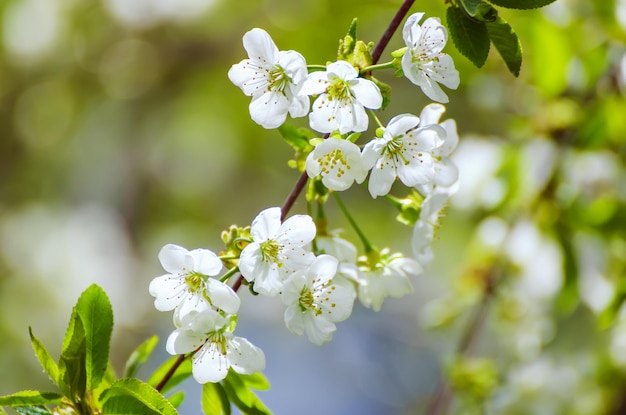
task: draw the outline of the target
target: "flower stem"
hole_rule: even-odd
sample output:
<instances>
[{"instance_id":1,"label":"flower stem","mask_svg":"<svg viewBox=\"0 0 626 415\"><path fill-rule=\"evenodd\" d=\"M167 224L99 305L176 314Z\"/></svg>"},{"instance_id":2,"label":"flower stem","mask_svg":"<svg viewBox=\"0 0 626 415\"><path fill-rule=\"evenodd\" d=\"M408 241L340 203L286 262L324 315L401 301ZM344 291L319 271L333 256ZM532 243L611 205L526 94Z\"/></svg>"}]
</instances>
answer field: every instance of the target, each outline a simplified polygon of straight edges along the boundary
<instances>
[{"instance_id":1,"label":"flower stem","mask_svg":"<svg viewBox=\"0 0 626 415\"><path fill-rule=\"evenodd\" d=\"M361 69L361 73L364 73L380 69L385 69L394 68L394 64L392 60L389 62L380 64L376 64L365 67Z\"/></svg>"},{"instance_id":2,"label":"flower stem","mask_svg":"<svg viewBox=\"0 0 626 415\"><path fill-rule=\"evenodd\" d=\"M375 250L373 246L369 241L356 222L342 201L337 192L333 192L333 195L338 205L349 222L358 235L364 246L365 252L367 254Z\"/></svg>"},{"instance_id":3,"label":"flower stem","mask_svg":"<svg viewBox=\"0 0 626 415\"><path fill-rule=\"evenodd\" d=\"M307 69L310 71L322 71L326 70L326 66L324 65L307 65Z\"/></svg>"},{"instance_id":4,"label":"flower stem","mask_svg":"<svg viewBox=\"0 0 626 415\"><path fill-rule=\"evenodd\" d=\"M229 280L232 276L238 272L239 272L239 268L240 267L236 266L226 272L220 279L221 282L225 282Z\"/></svg>"}]
</instances>

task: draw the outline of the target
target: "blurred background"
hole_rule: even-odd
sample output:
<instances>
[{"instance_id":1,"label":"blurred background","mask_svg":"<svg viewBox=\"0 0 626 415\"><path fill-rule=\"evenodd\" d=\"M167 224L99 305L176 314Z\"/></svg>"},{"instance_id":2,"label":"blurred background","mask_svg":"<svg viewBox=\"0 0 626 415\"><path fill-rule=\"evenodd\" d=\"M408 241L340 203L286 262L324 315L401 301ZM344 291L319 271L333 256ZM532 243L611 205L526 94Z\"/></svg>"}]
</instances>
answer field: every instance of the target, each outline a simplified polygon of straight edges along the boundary
<instances>
[{"instance_id":1,"label":"blurred background","mask_svg":"<svg viewBox=\"0 0 626 415\"><path fill-rule=\"evenodd\" d=\"M483 68L476 69L449 44L444 51L452 55L462 78L458 91L447 91L451 101L444 117L456 118L461 141L453 157L461 171L460 190L452 199L434 243L435 261L414 283L415 293L400 300L387 299L378 314L357 304L350 319L340 324L332 342L320 348L290 334L284 326L280 301L243 295L237 333L265 350L271 390L258 394L276 414L422 414L434 394L448 402L453 413L534 414L618 414L626 411L626 260L626 0L559 0L542 10L500 12L520 36L525 56L519 79L512 77L494 49ZM292 152L276 131L264 130L249 119L247 98L226 78L229 67L247 57L240 39L253 26L267 29L281 50L298 50L312 65L334 60L338 42L356 16L360 39L376 42L399 7L400 0L289 1L283 0L4 0L0 2L0 374L0 396L24 389L54 390L29 347L28 326L56 358L73 304L85 288L95 282L108 292L116 316L111 358L119 374L131 350L156 332L162 340L142 377L168 357L163 342L172 329L171 314L155 311L147 286L161 272L156 253L166 243L221 250L220 231L232 224L247 225L262 208L281 205L300 173L286 166ZM353 187L343 198L374 244L410 254L411 229L395 221L393 208L381 198L372 201L364 187ZM379 116L384 123L399 112L419 113L428 101L418 88L385 72L376 75L393 86L391 105ZM180 414L200 413L200 386L192 380L182 384L187 394ZM411 9L445 19L445 2L420 2ZM332 227L349 228L332 202L328 212ZM404 45L398 32L382 57ZM292 213L305 213L305 203L300 198Z\"/></svg>"}]
</instances>

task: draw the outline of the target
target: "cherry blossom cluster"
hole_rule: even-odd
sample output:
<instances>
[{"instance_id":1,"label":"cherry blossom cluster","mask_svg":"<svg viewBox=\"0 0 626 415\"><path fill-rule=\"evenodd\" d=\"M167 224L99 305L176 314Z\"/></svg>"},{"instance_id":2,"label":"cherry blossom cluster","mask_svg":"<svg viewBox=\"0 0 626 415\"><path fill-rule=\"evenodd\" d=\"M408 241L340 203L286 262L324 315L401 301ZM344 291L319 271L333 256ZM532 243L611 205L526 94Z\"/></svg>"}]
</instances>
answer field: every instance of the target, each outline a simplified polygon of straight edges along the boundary
<instances>
[{"instance_id":1,"label":"cherry blossom cluster","mask_svg":"<svg viewBox=\"0 0 626 415\"><path fill-rule=\"evenodd\" d=\"M296 51L280 51L268 33L261 29L252 29L243 36L243 44L249 56L228 71L230 80L252 98L249 107L251 118L264 128L273 129L284 125L288 114L293 118L308 116L310 128L324 136L311 140L312 147L302 166L311 181L321 183L327 192L341 192L368 179L367 187L372 197L387 196L396 180L411 189L411 197L396 199L398 205L413 208L413 259L386 249L376 249L362 235L355 221L349 218L366 247L360 256L356 247L336 232L317 228L312 216L297 214L285 219L280 207L264 208L247 227L233 226L221 235L227 248L217 254L207 249L188 250L176 245L165 245L159 254L161 264L167 273L153 280L149 288L159 311L172 311L175 329L165 345L170 354L193 354L193 377L201 383L222 381L230 369L245 374L263 370L266 361L263 352L244 338L234 335L240 302L237 291L243 284L256 294L280 298L285 307L284 322L289 331L297 335L305 334L312 343L320 345L330 341L338 323L349 318L356 299L366 307L378 311L386 297L400 297L412 292L411 278L420 274L432 257L431 245L441 212L456 186L459 172L449 157L458 142L456 123L451 118L440 122L448 98L439 85L458 88L459 77L451 57L441 52L447 41L447 31L437 18L429 18L419 25L424 13L415 13L407 19L403 31L406 47L393 53L394 60L387 67L402 73L436 103L427 104L419 116L407 113L394 116L384 127L373 112L382 108L387 98L370 72L386 66L373 65L366 46L364 63L347 57L323 66L308 66L304 57ZM356 141L369 127L370 114L378 124L375 137L360 146Z\"/></svg>"}]
</instances>

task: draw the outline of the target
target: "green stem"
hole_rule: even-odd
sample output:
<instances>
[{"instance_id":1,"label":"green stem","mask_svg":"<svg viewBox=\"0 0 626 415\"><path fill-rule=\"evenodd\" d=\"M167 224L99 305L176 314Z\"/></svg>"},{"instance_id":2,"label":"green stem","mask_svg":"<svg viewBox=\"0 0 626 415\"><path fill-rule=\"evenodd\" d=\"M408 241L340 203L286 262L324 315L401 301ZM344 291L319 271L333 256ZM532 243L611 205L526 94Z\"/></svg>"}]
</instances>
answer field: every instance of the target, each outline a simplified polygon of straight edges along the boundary
<instances>
[{"instance_id":1,"label":"green stem","mask_svg":"<svg viewBox=\"0 0 626 415\"><path fill-rule=\"evenodd\" d=\"M220 279L221 282L227 282L232 276L238 272L239 272L239 267L237 266L235 266L224 274Z\"/></svg>"},{"instance_id":2,"label":"green stem","mask_svg":"<svg viewBox=\"0 0 626 415\"><path fill-rule=\"evenodd\" d=\"M390 62L378 64L374 64L361 69L361 73L366 73L374 70L395 68L394 67L394 63L395 62L391 61Z\"/></svg>"},{"instance_id":3,"label":"green stem","mask_svg":"<svg viewBox=\"0 0 626 415\"><path fill-rule=\"evenodd\" d=\"M381 121L379 119L375 112L371 110L369 110L370 114L374 119L379 128L383 129L385 128Z\"/></svg>"},{"instance_id":4,"label":"green stem","mask_svg":"<svg viewBox=\"0 0 626 415\"><path fill-rule=\"evenodd\" d=\"M326 66L324 65L307 65L307 69L310 71L322 71L326 70Z\"/></svg>"},{"instance_id":5,"label":"green stem","mask_svg":"<svg viewBox=\"0 0 626 415\"><path fill-rule=\"evenodd\" d=\"M369 241L349 212L339 196L336 192L332 192L338 205L349 222L358 235L364 246L365 252L367 254L375 250L373 246Z\"/></svg>"}]
</instances>

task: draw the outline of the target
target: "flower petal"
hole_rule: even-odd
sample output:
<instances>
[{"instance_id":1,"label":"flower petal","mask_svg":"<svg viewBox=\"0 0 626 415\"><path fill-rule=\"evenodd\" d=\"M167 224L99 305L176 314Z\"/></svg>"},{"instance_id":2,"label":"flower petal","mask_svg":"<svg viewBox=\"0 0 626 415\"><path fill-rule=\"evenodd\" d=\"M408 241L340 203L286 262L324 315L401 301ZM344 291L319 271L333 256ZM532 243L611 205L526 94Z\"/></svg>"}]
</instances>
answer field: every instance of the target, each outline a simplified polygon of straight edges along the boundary
<instances>
[{"instance_id":1,"label":"flower petal","mask_svg":"<svg viewBox=\"0 0 626 415\"><path fill-rule=\"evenodd\" d=\"M280 243L285 244L293 244L300 247L309 243L314 239L316 232L316 227L314 222L310 216L306 215L293 215L285 220L280 226L275 239Z\"/></svg>"},{"instance_id":2,"label":"flower petal","mask_svg":"<svg viewBox=\"0 0 626 415\"><path fill-rule=\"evenodd\" d=\"M317 283L323 284L332 279L337 272L338 260L332 256L327 254L323 254L316 257L315 260L311 263L306 272L307 278L311 284L314 280Z\"/></svg>"},{"instance_id":3,"label":"flower petal","mask_svg":"<svg viewBox=\"0 0 626 415\"><path fill-rule=\"evenodd\" d=\"M304 322L304 328L308 338L313 344L320 345L324 344L332 339L332 335L336 330L336 325L331 321L325 318L316 316L312 313L308 313L303 316Z\"/></svg>"},{"instance_id":4,"label":"flower petal","mask_svg":"<svg viewBox=\"0 0 626 415\"><path fill-rule=\"evenodd\" d=\"M203 348L194 355L192 362L192 373L194 378L198 383L203 384L209 382L215 383L219 382L225 378L228 372L230 365L227 357L219 351L213 343L207 343Z\"/></svg>"},{"instance_id":5,"label":"flower petal","mask_svg":"<svg viewBox=\"0 0 626 415\"><path fill-rule=\"evenodd\" d=\"M289 76L294 84L298 84L306 78L307 74L306 60L301 54L295 51L289 50L291 51L280 51L278 63Z\"/></svg>"},{"instance_id":6,"label":"flower petal","mask_svg":"<svg viewBox=\"0 0 626 415\"><path fill-rule=\"evenodd\" d=\"M302 95L316 95L325 92L329 84L328 76L327 72L313 72L308 75L306 79L303 83L299 92Z\"/></svg>"},{"instance_id":7,"label":"flower petal","mask_svg":"<svg viewBox=\"0 0 626 415\"><path fill-rule=\"evenodd\" d=\"M257 62L273 65L278 62L279 52L277 47L270 36L264 29L254 28L243 35L243 43L244 47L247 52L250 59Z\"/></svg>"},{"instance_id":8,"label":"flower petal","mask_svg":"<svg viewBox=\"0 0 626 415\"><path fill-rule=\"evenodd\" d=\"M170 335L167 340L166 347L167 352L171 354L171 355L184 354L194 351L206 341L205 337L197 334L190 330L186 329L175 329Z\"/></svg>"},{"instance_id":9,"label":"flower petal","mask_svg":"<svg viewBox=\"0 0 626 415\"><path fill-rule=\"evenodd\" d=\"M159 260L163 268L168 272L173 274L177 274L182 272L185 265L185 257L188 252L187 249L177 245L171 244L166 244L160 251L158 255Z\"/></svg>"},{"instance_id":10,"label":"flower petal","mask_svg":"<svg viewBox=\"0 0 626 415\"><path fill-rule=\"evenodd\" d=\"M400 115L393 117L389 122L385 129L385 132L389 139L405 135L409 131L414 129L422 122L419 117L412 114L400 114Z\"/></svg>"},{"instance_id":11,"label":"flower petal","mask_svg":"<svg viewBox=\"0 0 626 415\"><path fill-rule=\"evenodd\" d=\"M358 78L358 72L348 61L339 60L330 64L326 66L326 71L330 74L329 77L333 76L345 80L350 80Z\"/></svg>"},{"instance_id":12,"label":"flower petal","mask_svg":"<svg viewBox=\"0 0 626 415\"><path fill-rule=\"evenodd\" d=\"M207 279L207 293L214 307L218 308L229 314L236 314L240 306L240 298L230 286L216 279Z\"/></svg>"},{"instance_id":13,"label":"flower petal","mask_svg":"<svg viewBox=\"0 0 626 415\"><path fill-rule=\"evenodd\" d=\"M211 251L207 249L194 249L187 254L193 258L193 271L198 272L204 275L213 276L217 275L221 270L223 266L221 261L216 254Z\"/></svg>"},{"instance_id":14,"label":"flower petal","mask_svg":"<svg viewBox=\"0 0 626 415\"><path fill-rule=\"evenodd\" d=\"M452 186L458 179L459 175L459 171L457 167L452 160L446 158L435 164L434 168L435 170L434 183L439 186L448 187Z\"/></svg>"},{"instance_id":15,"label":"flower petal","mask_svg":"<svg viewBox=\"0 0 626 415\"><path fill-rule=\"evenodd\" d=\"M254 345L245 338L238 337L234 337L229 341L228 354L227 356L230 362L230 366L238 373L243 374L250 374L261 371L265 368L266 362L265 356L262 350Z\"/></svg>"},{"instance_id":16,"label":"flower petal","mask_svg":"<svg viewBox=\"0 0 626 415\"><path fill-rule=\"evenodd\" d=\"M421 26L421 46L432 55L439 54L447 43L448 37L447 30L441 23L440 19L436 17L430 17L425 20Z\"/></svg>"},{"instance_id":17,"label":"flower petal","mask_svg":"<svg viewBox=\"0 0 626 415\"><path fill-rule=\"evenodd\" d=\"M358 102L353 102L352 104L344 105L337 105L336 117L336 121L338 121L338 129L341 134L345 134L352 131L357 132L361 132L367 130L369 122L369 119L363 106Z\"/></svg>"},{"instance_id":18,"label":"flower petal","mask_svg":"<svg viewBox=\"0 0 626 415\"><path fill-rule=\"evenodd\" d=\"M251 235L255 242L259 243L274 238L278 233L281 226L281 209L278 207L271 207L262 211L256 216L251 225Z\"/></svg>"},{"instance_id":19,"label":"flower petal","mask_svg":"<svg viewBox=\"0 0 626 415\"><path fill-rule=\"evenodd\" d=\"M269 129L277 128L285 122L291 103L283 93L276 91L269 91L266 90L254 95L249 105L249 110L252 120L264 128Z\"/></svg>"},{"instance_id":20,"label":"flower petal","mask_svg":"<svg viewBox=\"0 0 626 415\"><path fill-rule=\"evenodd\" d=\"M285 311L284 319L286 326L290 332L294 334L299 336L303 334L305 329L305 325L304 314L296 302L288 307Z\"/></svg>"},{"instance_id":21,"label":"flower petal","mask_svg":"<svg viewBox=\"0 0 626 415\"><path fill-rule=\"evenodd\" d=\"M396 170L392 166L388 164L384 158L380 158L376 163L371 172L368 187L370 193L373 198L386 195L390 190L396 178Z\"/></svg>"},{"instance_id":22,"label":"flower petal","mask_svg":"<svg viewBox=\"0 0 626 415\"><path fill-rule=\"evenodd\" d=\"M253 242L246 246L241 253L239 262L239 266L241 274L249 281L254 281L256 276L255 274L255 270L262 262L262 255L261 250L259 244Z\"/></svg>"},{"instance_id":23,"label":"flower petal","mask_svg":"<svg viewBox=\"0 0 626 415\"><path fill-rule=\"evenodd\" d=\"M149 285L149 294L155 297L154 305L157 310L162 311L169 311L174 309L183 299L188 293L186 284L184 278L179 277L171 274L167 274L162 276L154 278Z\"/></svg>"},{"instance_id":24,"label":"flower petal","mask_svg":"<svg viewBox=\"0 0 626 415\"><path fill-rule=\"evenodd\" d=\"M357 79L355 83L350 88L354 96L360 104L369 109L377 109L381 107L382 103L382 95L377 85L373 82L366 79Z\"/></svg>"},{"instance_id":25,"label":"flower petal","mask_svg":"<svg viewBox=\"0 0 626 415\"><path fill-rule=\"evenodd\" d=\"M329 133L338 128L337 114L340 107L339 101L335 100L330 101L326 94L321 94L314 102L312 106L313 110L309 115L309 122L312 129L321 133Z\"/></svg>"},{"instance_id":26,"label":"flower petal","mask_svg":"<svg viewBox=\"0 0 626 415\"><path fill-rule=\"evenodd\" d=\"M425 106L420 114L421 124L423 126L434 124L438 124L441 117L446 110L445 106L441 104L437 103L432 103Z\"/></svg>"},{"instance_id":27,"label":"flower petal","mask_svg":"<svg viewBox=\"0 0 626 415\"><path fill-rule=\"evenodd\" d=\"M405 42L407 46L412 47L419 39L421 35L421 29L418 23L426 13L420 12L412 14L408 17L403 28L402 34Z\"/></svg>"}]
</instances>

